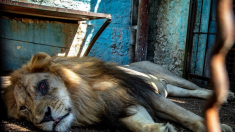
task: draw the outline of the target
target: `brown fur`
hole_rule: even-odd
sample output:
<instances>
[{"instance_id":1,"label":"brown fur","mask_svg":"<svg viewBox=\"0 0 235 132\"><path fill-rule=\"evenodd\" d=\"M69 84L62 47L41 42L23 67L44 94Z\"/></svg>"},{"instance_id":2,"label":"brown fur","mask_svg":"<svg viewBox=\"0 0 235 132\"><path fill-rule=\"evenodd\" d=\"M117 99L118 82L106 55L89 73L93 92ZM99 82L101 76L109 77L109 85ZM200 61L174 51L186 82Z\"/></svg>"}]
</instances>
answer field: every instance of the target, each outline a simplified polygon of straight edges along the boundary
<instances>
[{"instance_id":1,"label":"brown fur","mask_svg":"<svg viewBox=\"0 0 235 132\"><path fill-rule=\"evenodd\" d=\"M73 106L73 113L75 116L74 124L81 126L92 125L96 123L100 123L101 120L106 122L108 119L109 125L113 124L117 125L118 119L129 115L134 113L125 112L127 107L133 105L143 105L151 113L151 108L149 105L152 103L146 103L150 101L148 94L149 94L155 91L150 85L146 83L141 79L135 76L128 74L121 70L116 67L116 64L104 62L95 58L72 58L56 57L52 58L48 55L44 53L37 53L31 60L28 64L22 66L22 68L13 72L11 76L12 85L7 89L4 96L8 110L8 115L15 118L20 118L16 105L15 99L13 93L14 85L18 83L21 78L28 74L37 73L45 73L49 72L54 74L60 77L64 82L71 98Z\"/></svg>"}]
</instances>

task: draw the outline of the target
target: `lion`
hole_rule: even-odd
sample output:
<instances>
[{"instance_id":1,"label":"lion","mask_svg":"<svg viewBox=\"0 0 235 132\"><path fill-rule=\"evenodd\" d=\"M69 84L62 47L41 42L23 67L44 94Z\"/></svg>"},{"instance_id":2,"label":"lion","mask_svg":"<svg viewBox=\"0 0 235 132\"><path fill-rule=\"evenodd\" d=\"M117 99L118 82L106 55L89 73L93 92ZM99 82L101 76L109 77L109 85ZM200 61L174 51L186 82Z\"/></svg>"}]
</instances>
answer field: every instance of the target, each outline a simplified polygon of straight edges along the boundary
<instances>
[{"instance_id":1,"label":"lion","mask_svg":"<svg viewBox=\"0 0 235 132\"><path fill-rule=\"evenodd\" d=\"M177 105L166 98L167 96L188 97L196 97L206 99L212 94L211 90L201 88L191 82L177 76L160 66L147 61L134 63L124 66L120 66L114 63L104 61L91 57L52 57L45 53L39 52L32 57L30 61L19 69L11 73L11 85L4 89L4 100L7 110L8 116L17 119L25 119L31 122L37 127L43 130L50 131L65 131L69 130L71 126L85 127L100 124L104 124L115 127L125 127L130 130L136 132L172 132L176 131L171 124L156 123L152 117L162 118L170 121L174 121L179 123L193 131L205 131L204 119L197 115ZM232 128L225 124L221 124L222 131L227 132L232 132ZM234 94L230 91L229 98L234 98Z\"/></svg>"}]
</instances>

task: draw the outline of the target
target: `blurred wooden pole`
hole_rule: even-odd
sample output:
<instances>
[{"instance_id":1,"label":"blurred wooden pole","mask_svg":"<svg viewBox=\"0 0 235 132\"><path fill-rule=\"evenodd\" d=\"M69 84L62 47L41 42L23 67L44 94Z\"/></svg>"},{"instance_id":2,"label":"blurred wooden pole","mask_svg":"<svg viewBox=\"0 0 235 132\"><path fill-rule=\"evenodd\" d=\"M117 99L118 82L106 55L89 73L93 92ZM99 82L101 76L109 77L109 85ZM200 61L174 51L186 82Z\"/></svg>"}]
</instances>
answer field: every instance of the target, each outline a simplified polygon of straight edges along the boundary
<instances>
[{"instance_id":1,"label":"blurred wooden pole","mask_svg":"<svg viewBox=\"0 0 235 132\"><path fill-rule=\"evenodd\" d=\"M221 132L219 117L219 109L223 102L226 100L228 92L229 86L229 82L226 69L225 62L225 58L229 50L230 50L234 43L234 26L233 5L233 0L218 0L217 6L218 26L219 35L212 54L210 63L211 73L211 77L213 85L214 93L212 97L207 101L205 112L205 116L206 122L207 132Z\"/></svg>"}]
</instances>

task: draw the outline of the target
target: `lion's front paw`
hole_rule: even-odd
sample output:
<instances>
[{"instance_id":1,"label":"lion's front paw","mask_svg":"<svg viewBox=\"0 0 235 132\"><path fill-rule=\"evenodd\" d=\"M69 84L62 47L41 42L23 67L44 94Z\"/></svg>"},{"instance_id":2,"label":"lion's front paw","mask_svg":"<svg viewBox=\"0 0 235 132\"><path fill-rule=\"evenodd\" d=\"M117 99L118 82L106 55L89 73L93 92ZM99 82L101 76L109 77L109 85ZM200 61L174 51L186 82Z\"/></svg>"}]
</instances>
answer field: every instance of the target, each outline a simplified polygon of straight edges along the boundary
<instances>
[{"instance_id":1,"label":"lion's front paw","mask_svg":"<svg viewBox=\"0 0 235 132\"><path fill-rule=\"evenodd\" d=\"M176 131L172 125L168 123L165 125L165 130L162 131L166 132L176 132Z\"/></svg>"},{"instance_id":2,"label":"lion's front paw","mask_svg":"<svg viewBox=\"0 0 235 132\"><path fill-rule=\"evenodd\" d=\"M233 92L229 91L228 93L228 97L227 100L233 100L235 97Z\"/></svg>"},{"instance_id":3,"label":"lion's front paw","mask_svg":"<svg viewBox=\"0 0 235 132\"><path fill-rule=\"evenodd\" d=\"M202 122L198 121L199 122L194 123L192 128L190 129L194 132L206 132L206 130L205 126Z\"/></svg>"},{"instance_id":4,"label":"lion's front paw","mask_svg":"<svg viewBox=\"0 0 235 132\"><path fill-rule=\"evenodd\" d=\"M176 131L172 125L168 123L165 125L161 123L156 123L152 124L148 124L144 126L144 132L176 132Z\"/></svg>"},{"instance_id":5,"label":"lion's front paw","mask_svg":"<svg viewBox=\"0 0 235 132\"><path fill-rule=\"evenodd\" d=\"M221 124L221 126L222 132L233 132L232 128L229 126L225 124Z\"/></svg>"},{"instance_id":6,"label":"lion's front paw","mask_svg":"<svg viewBox=\"0 0 235 132\"><path fill-rule=\"evenodd\" d=\"M229 91L228 94L228 96L224 103L224 105L227 105L228 101L233 100L235 97L233 92Z\"/></svg>"},{"instance_id":7,"label":"lion's front paw","mask_svg":"<svg viewBox=\"0 0 235 132\"><path fill-rule=\"evenodd\" d=\"M206 128L204 124L201 122L196 122L196 124L195 122L193 126L195 127L192 128L193 132L206 132ZM221 128L222 132L233 132L232 128L229 126L225 124L221 124Z\"/></svg>"}]
</instances>

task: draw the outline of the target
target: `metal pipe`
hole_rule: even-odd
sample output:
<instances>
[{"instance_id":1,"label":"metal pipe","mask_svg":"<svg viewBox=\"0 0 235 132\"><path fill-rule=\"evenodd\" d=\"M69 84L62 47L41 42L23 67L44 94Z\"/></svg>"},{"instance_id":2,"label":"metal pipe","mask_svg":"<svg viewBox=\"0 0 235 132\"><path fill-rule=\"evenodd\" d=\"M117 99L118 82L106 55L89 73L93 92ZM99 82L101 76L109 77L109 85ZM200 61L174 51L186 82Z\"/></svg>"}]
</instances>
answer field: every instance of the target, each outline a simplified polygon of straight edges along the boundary
<instances>
[{"instance_id":1,"label":"metal pipe","mask_svg":"<svg viewBox=\"0 0 235 132\"><path fill-rule=\"evenodd\" d=\"M198 32L193 32L193 34L205 34L214 35L218 35L218 33L210 33Z\"/></svg>"},{"instance_id":2,"label":"metal pipe","mask_svg":"<svg viewBox=\"0 0 235 132\"><path fill-rule=\"evenodd\" d=\"M135 61L142 61L146 60L147 56L147 51L148 33L149 21L150 5L150 1L152 0L140 0L139 4L138 15L138 21L137 34L137 38L135 50Z\"/></svg>"},{"instance_id":3,"label":"metal pipe","mask_svg":"<svg viewBox=\"0 0 235 132\"><path fill-rule=\"evenodd\" d=\"M105 22L96 34L91 41L84 54L83 55L83 56L87 56L89 53L94 44L104 30L111 22L111 19L107 19Z\"/></svg>"}]
</instances>

